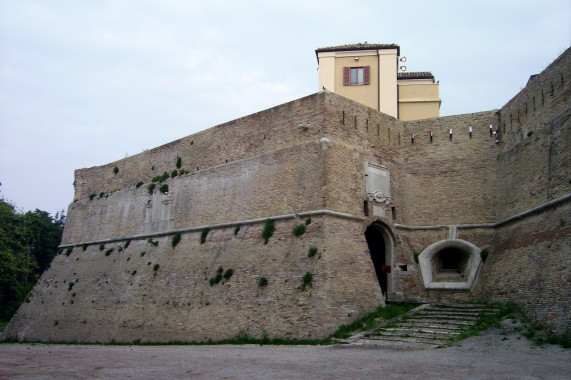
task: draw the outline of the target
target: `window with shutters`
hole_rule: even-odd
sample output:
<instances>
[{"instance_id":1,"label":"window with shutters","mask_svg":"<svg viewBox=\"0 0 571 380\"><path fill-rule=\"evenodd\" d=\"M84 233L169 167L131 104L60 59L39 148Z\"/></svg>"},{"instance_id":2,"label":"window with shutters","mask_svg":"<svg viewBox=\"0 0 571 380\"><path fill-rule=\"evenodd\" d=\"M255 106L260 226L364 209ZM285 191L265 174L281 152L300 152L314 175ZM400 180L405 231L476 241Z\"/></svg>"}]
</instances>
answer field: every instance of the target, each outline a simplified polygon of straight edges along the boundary
<instances>
[{"instance_id":1,"label":"window with shutters","mask_svg":"<svg viewBox=\"0 0 571 380\"><path fill-rule=\"evenodd\" d=\"M343 67L343 83L345 86L360 85L368 85L370 82L370 66L366 66L362 67Z\"/></svg>"}]
</instances>

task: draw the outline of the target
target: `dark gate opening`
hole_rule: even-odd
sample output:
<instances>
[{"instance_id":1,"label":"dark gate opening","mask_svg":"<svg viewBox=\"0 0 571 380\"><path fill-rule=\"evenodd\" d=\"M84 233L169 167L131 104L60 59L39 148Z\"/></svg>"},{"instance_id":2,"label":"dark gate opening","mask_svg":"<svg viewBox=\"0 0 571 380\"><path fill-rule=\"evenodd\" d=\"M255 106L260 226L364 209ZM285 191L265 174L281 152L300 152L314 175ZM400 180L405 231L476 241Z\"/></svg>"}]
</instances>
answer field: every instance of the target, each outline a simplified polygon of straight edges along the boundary
<instances>
[{"instance_id":1,"label":"dark gate opening","mask_svg":"<svg viewBox=\"0 0 571 380\"><path fill-rule=\"evenodd\" d=\"M376 226L372 225L366 229L365 235L371 257L379 284L384 295L386 296L387 292L387 280L388 274L383 269L384 265L386 269L386 243L382 233Z\"/></svg>"}]
</instances>

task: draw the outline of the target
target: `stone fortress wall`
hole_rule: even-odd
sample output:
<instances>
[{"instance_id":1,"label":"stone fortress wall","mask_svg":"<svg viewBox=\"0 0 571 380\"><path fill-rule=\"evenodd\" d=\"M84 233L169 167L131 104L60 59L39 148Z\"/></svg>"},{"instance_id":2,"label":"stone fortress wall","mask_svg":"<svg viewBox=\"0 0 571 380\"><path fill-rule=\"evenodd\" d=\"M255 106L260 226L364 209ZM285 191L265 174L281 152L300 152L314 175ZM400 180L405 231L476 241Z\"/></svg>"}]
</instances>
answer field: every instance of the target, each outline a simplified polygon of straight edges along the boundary
<instances>
[{"instance_id":1,"label":"stone fortress wall","mask_svg":"<svg viewBox=\"0 0 571 380\"><path fill-rule=\"evenodd\" d=\"M64 253L58 255L6 329L3 336L46 341L201 341L224 339L242 335L321 339L342 325L384 303L384 299L440 302L513 301L557 332L569 331L570 282L569 143L569 49L500 110L404 122L332 93L322 92L208 129L154 149L105 165L76 171L75 198L69 209L62 245ZM476 263L477 274L468 289L428 288L423 280L422 258L430 245L461 240L491 253L485 263ZM364 235L373 224L382 230L388 253L385 264L391 269L383 295ZM375 170L388 173L391 182L379 199L367 194L369 181ZM276 231L265 245L261 234L267 218L275 219ZM178 175L157 184L152 194L147 189L153 177L175 170ZM229 279L210 285L219 268L234 270ZM307 223L305 234L294 236L293 227ZM310 272L314 280L303 289L303 276ZM173 248L171 242L176 232L181 234L181 242ZM499 135L490 135L490 125L499 126ZM161 184L169 185L166 194L157 190ZM309 248L317 247L317 254L309 256ZM417 264L414 253L422 253ZM260 287L262 277L269 281Z\"/></svg>"}]
</instances>

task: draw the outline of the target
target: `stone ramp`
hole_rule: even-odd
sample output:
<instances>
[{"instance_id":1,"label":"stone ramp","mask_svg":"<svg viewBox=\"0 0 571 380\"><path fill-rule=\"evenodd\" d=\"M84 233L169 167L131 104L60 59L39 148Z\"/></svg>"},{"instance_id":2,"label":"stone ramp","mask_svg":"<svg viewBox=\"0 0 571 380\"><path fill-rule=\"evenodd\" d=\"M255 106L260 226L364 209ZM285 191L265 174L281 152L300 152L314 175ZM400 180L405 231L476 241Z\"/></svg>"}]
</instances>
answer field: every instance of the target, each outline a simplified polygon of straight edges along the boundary
<instances>
[{"instance_id":1,"label":"stone ramp","mask_svg":"<svg viewBox=\"0 0 571 380\"><path fill-rule=\"evenodd\" d=\"M434 348L446 345L460 338L463 332L476 325L481 315L487 314L491 315L497 314L500 310L484 305L452 305L424 304L403 315L381 324L370 330L359 333L340 343L355 345L373 345L386 347L415 349L420 348Z\"/></svg>"}]
</instances>

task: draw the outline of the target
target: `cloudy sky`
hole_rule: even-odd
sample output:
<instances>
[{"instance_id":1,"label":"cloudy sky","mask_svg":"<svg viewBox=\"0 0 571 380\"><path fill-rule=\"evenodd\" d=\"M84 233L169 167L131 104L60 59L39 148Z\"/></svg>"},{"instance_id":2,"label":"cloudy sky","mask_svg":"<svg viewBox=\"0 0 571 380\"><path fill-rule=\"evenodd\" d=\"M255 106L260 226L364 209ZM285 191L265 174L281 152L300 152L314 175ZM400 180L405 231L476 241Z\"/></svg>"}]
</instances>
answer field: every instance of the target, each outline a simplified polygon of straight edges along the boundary
<instances>
[{"instance_id":1,"label":"cloudy sky","mask_svg":"<svg viewBox=\"0 0 571 380\"><path fill-rule=\"evenodd\" d=\"M530 74L538 73L569 47L571 35L571 2L567 0L392 1L378 0L209 0L0 0L0 198L12 202L23 211L38 209L52 213L67 208L73 197L74 169L105 164L233 119L317 92L318 79L315 48L361 42L398 44L407 60L408 71L431 71L440 82L441 115L452 115L500 108L525 85Z\"/></svg>"}]
</instances>

